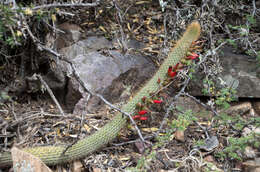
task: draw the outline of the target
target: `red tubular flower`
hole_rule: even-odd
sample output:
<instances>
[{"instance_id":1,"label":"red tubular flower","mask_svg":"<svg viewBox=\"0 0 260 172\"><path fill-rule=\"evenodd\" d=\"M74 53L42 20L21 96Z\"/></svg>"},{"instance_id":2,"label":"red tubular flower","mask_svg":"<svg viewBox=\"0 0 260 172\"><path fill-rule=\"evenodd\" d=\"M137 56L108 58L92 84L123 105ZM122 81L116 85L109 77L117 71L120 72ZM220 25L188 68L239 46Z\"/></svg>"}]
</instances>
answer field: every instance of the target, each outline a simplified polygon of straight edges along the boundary
<instances>
[{"instance_id":1,"label":"red tubular flower","mask_svg":"<svg viewBox=\"0 0 260 172\"><path fill-rule=\"evenodd\" d=\"M172 66L169 66L168 70L168 74L170 77L170 73L172 72Z\"/></svg>"},{"instance_id":2,"label":"red tubular flower","mask_svg":"<svg viewBox=\"0 0 260 172\"><path fill-rule=\"evenodd\" d=\"M160 78L158 78L157 82L159 85L161 81Z\"/></svg>"},{"instance_id":3,"label":"red tubular flower","mask_svg":"<svg viewBox=\"0 0 260 172\"><path fill-rule=\"evenodd\" d=\"M174 68L175 73L178 68L179 64L179 63L177 63L174 67Z\"/></svg>"},{"instance_id":4,"label":"red tubular flower","mask_svg":"<svg viewBox=\"0 0 260 172\"><path fill-rule=\"evenodd\" d=\"M177 69L178 69L179 63L178 63L174 66L174 68L172 68L172 66L169 67L168 69L168 75L169 77L174 78L176 76L177 73ZM172 70L173 69L173 70Z\"/></svg>"},{"instance_id":5,"label":"red tubular flower","mask_svg":"<svg viewBox=\"0 0 260 172\"><path fill-rule=\"evenodd\" d=\"M142 99L142 100L144 103L146 99L145 95Z\"/></svg>"},{"instance_id":6,"label":"red tubular flower","mask_svg":"<svg viewBox=\"0 0 260 172\"><path fill-rule=\"evenodd\" d=\"M162 100L153 100L153 103L157 103L158 104L162 103Z\"/></svg>"},{"instance_id":7,"label":"red tubular flower","mask_svg":"<svg viewBox=\"0 0 260 172\"><path fill-rule=\"evenodd\" d=\"M135 121L135 119L140 119L141 116L140 115L136 115L132 117Z\"/></svg>"},{"instance_id":8,"label":"red tubular flower","mask_svg":"<svg viewBox=\"0 0 260 172\"><path fill-rule=\"evenodd\" d=\"M170 72L169 75L172 79L173 78L176 76L177 72L176 71L174 72Z\"/></svg>"},{"instance_id":9,"label":"red tubular flower","mask_svg":"<svg viewBox=\"0 0 260 172\"><path fill-rule=\"evenodd\" d=\"M189 56L187 56L187 59L189 59L193 60L198 58L200 56L198 54L194 53L193 53Z\"/></svg>"},{"instance_id":10,"label":"red tubular flower","mask_svg":"<svg viewBox=\"0 0 260 172\"><path fill-rule=\"evenodd\" d=\"M144 121L148 119L148 117L144 116L143 116L139 118L141 121Z\"/></svg>"},{"instance_id":11,"label":"red tubular flower","mask_svg":"<svg viewBox=\"0 0 260 172\"><path fill-rule=\"evenodd\" d=\"M146 110L142 110L138 112L139 115L143 115L147 113L147 111Z\"/></svg>"}]
</instances>

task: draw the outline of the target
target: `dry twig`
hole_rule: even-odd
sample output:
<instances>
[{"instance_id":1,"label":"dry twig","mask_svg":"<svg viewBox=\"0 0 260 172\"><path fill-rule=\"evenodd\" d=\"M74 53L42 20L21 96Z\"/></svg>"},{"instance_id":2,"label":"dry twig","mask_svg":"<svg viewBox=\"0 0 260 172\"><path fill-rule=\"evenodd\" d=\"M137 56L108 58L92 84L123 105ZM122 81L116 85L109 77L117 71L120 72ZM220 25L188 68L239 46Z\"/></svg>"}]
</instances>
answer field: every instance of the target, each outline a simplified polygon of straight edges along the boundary
<instances>
[{"instance_id":1,"label":"dry twig","mask_svg":"<svg viewBox=\"0 0 260 172\"><path fill-rule=\"evenodd\" d=\"M35 77L37 77L44 86L48 92L54 102L58 108L62 116L65 116L63 111L59 103L54 95L52 91L48 85L43 79L41 76L42 75L36 74Z\"/></svg>"}]
</instances>

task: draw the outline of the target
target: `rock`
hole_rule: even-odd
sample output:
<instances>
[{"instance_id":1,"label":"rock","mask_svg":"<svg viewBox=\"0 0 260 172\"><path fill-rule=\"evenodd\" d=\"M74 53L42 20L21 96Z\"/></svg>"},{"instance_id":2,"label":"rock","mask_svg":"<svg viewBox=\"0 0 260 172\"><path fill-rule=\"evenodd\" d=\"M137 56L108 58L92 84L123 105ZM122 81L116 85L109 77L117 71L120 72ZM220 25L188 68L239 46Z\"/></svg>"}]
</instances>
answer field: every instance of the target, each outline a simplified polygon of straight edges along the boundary
<instances>
[{"instance_id":1,"label":"rock","mask_svg":"<svg viewBox=\"0 0 260 172\"><path fill-rule=\"evenodd\" d=\"M260 135L260 127L256 128L252 131L256 134L259 135Z\"/></svg>"},{"instance_id":2,"label":"rock","mask_svg":"<svg viewBox=\"0 0 260 172\"><path fill-rule=\"evenodd\" d=\"M61 24L60 24L56 27L59 29L63 31L63 33L59 32L58 33L57 39L55 41L55 45L58 50L62 48L67 47L80 40L82 34L81 34L83 31L80 26L66 22Z\"/></svg>"},{"instance_id":3,"label":"rock","mask_svg":"<svg viewBox=\"0 0 260 172\"><path fill-rule=\"evenodd\" d=\"M180 107L181 109L186 110L191 109L193 113L198 114L208 114L211 112L207 112L207 110L202 106L197 103L192 99L188 97L184 97L180 96L175 102L176 107ZM208 115L207 116L208 118Z\"/></svg>"},{"instance_id":4,"label":"rock","mask_svg":"<svg viewBox=\"0 0 260 172\"><path fill-rule=\"evenodd\" d=\"M115 99L115 97L119 97L127 88L129 90L128 84L136 86L141 84L150 77L155 70L154 65L142 56L133 54L122 54L117 51L108 50L113 47L113 43L102 36L90 36L85 39L83 39L81 27L68 23L64 23L57 26L60 30L64 31L64 33L59 33L56 40L50 33L47 38L46 45L51 48L53 47L57 49L59 53L63 54L66 58L74 63L81 78L89 90L103 95L110 100ZM55 81L56 86L63 91L58 93L60 95L65 95L65 103L69 111L73 109L76 104L75 113L87 113L86 101L85 97L87 97L80 85L75 78L71 77L72 71L71 67L66 63L62 61L57 61L57 68L60 69L70 77L65 83L65 76L61 77L62 72L53 71L44 78L52 83L51 81ZM135 49L142 48L143 45L134 40L129 40L127 43L129 47ZM88 105L90 110L94 109L102 104L99 99L92 98L90 101L92 106ZM131 80L131 83L122 83L128 81ZM112 86L112 81L117 85ZM121 75L121 81L117 80ZM125 97L130 97L127 93ZM66 83L66 86L62 85Z\"/></svg>"},{"instance_id":5,"label":"rock","mask_svg":"<svg viewBox=\"0 0 260 172\"><path fill-rule=\"evenodd\" d=\"M64 101L66 93L66 89L67 79L66 75L65 75L68 71L67 63L58 59L50 54L47 54L45 58L43 58L44 62L44 65L40 66L41 74L43 79L54 92L55 95L58 99L60 103L65 103ZM79 41L81 39L81 35L82 29L77 25L66 22L57 26L58 31L57 38L53 35L50 33L46 35L45 42L46 47L50 49L59 50L65 47L70 46L75 42ZM54 62L50 62L51 60L49 59L54 59L55 63ZM25 82L30 84L34 84L33 82ZM27 80L28 81L29 77Z\"/></svg>"},{"instance_id":6,"label":"rock","mask_svg":"<svg viewBox=\"0 0 260 172\"><path fill-rule=\"evenodd\" d=\"M257 101L252 103L253 105L253 107L257 115L260 116L260 101Z\"/></svg>"},{"instance_id":7,"label":"rock","mask_svg":"<svg viewBox=\"0 0 260 172\"><path fill-rule=\"evenodd\" d=\"M242 136L247 136L251 134L252 134L252 132L256 134L257 135L259 135L260 133L260 127L256 128L255 126L248 125L250 126L244 128L242 134Z\"/></svg>"},{"instance_id":8,"label":"rock","mask_svg":"<svg viewBox=\"0 0 260 172\"><path fill-rule=\"evenodd\" d=\"M204 160L208 162L215 162L214 157L211 155L209 155L205 157Z\"/></svg>"},{"instance_id":9,"label":"rock","mask_svg":"<svg viewBox=\"0 0 260 172\"><path fill-rule=\"evenodd\" d=\"M250 128L246 127L243 129L242 135L244 136L248 136L252 131Z\"/></svg>"},{"instance_id":10,"label":"rock","mask_svg":"<svg viewBox=\"0 0 260 172\"><path fill-rule=\"evenodd\" d=\"M88 89L93 92L98 92L99 90L103 90L111 84L113 80L119 76L121 72L124 73L128 69L124 66L118 65L118 64L126 62L122 59L115 59L119 61L116 61L112 58L107 57L97 52L90 52L92 53L78 55L73 61L76 66L76 67L81 78L85 83Z\"/></svg>"},{"instance_id":11,"label":"rock","mask_svg":"<svg viewBox=\"0 0 260 172\"><path fill-rule=\"evenodd\" d=\"M93 172L101 172L104 171L100 168L96 168L94 167L92 168Z\"/></svg>"},{"instance_id":12,"label":"rock","mask_svg":"<svg viewBox=\"0 0 260 172\"><path fill-rule=\"evenodd\" d=\"M245 148L245 149L244 153L247 159L248 157L250 159L251 157L251 159L256 157L256 153L254 149L252 147L248 146Z\"/></svg>"},{"instance_id":13,"label":"rock","mask_svg":"<svg viewBox=\"0 0 260 172\"><path fill-rule=\"evenodd\" d=\"M254 149L252 147L248 146L245 148L245 149L244 153L246 157L247 158L251 159L256 157L256 153Z\"/></svg>"},{"instance_id":14,"label":"rock","mask_svg":"<svg viewBox=\"0 0 260 172\"><path fill-rule=\"evenodd\" d=\"M204 144L197 147L199 149L210 152L211 151L217 147L219 146L219 142L217 136L212 136L210 137L205 139L205 140Z\"/></svg>"},{"instance_id":15,"label":"rock","mask_svg":"<svg viewBox=\"0 0 260 172\"><path fill-rule=\"evenodd\" d=\"M42 162L39 158L31 154L18 149L19 148L13 147L11 150L12 157L13 161L13 165L14 171L18 172L31 171L49 172L52 172L49 167Z\"/></svg>"},{"instance_id":16,"label":"rock","mask_svg":"<svg viewBox=\"0 0 260 172\"><path fill-rule=\"evenodd\" d=\"M152 74L155 70L154 65L145 58L143 56L132 54L127 53L123 55L119 52L114 50L106 50L105 53L99 52L97 50L103 49L107 49L112 47L112 43L103 37L97 37L93 36L83 40L79 41L72 45L64 48L59 51L65 55L68 59L74 63L78 73L79 73L80 77L90 91L104 95L107 99L111 100L115 100L115 97L119 97L129 85L132 86L137 87L144 83ZM66 105L71 109L76 105L74 111L76 113L85 113L89 110L96 109L96 107L102 104L99 99L91 100L91 106L87 107L85 99L86 95L80 86L75 79L71 78L68 82L68 90L67 95L65 99ZM67 66L67 71L71 71L70 67Z\"/></svg>"},{"instance_id":17,"label":"rock","mask_svg":"<svg viewBox=\"0 0 260 172\"><path fill-rule=\"evenodd\" d=\"M231 107L225 110L225 109L220 112L221 113L223 112L229 115L243 115L247 112L249 112L252 108L252 106L250 102L242 102L244 103L240 103L237 105L231 106Z\"/></svg>"},{"instance_id":18,"label":"rock","mask_svg":"<svg viewBox=\"0 0 260 172\"><path fill-rule=\"evenodd\" d=\"M80 172L84 170L84 167L82 163L80 163L82 162L78 160L73 162L73 167L72 171L75 172Z\"/></svg>"},{"instance_id":19,"label":"rock","mask_svg":"<svg viewBox=\"0 0 260 172\"><path fill-rule=\"evenodd\" d=\"M257 158L253 160L249 160L247 161L242 163L243 166L245 171L252 172L259 172L260 168L260 158Z\"/></svg>"},{"instance_id":20,"label":"rock","mask_svg":"<svg viewBox=\"0 0 260 172\"><path fill-rule=\"evenodd\" d=\"M225 47L222 49L223 55L220 56L220 61L223 68L223 72L221 74L221 78L228 84L230 81L230 86L235 87L237 87L237 96L239 97L243 97L260 98L260 69L258 66L256 59L252 59L251 57L246 55L236 54L232 51L233 49L229 47ZM194 75L193 80L190 86L191 86L189 91L192 95L197 96L202 96L203 94L201 91L203 87L203 74L199 72L198 73Z\"/></svg>"},{"instance_id":21,"label":"rock","mask_svg":"<svg viewBox=\"0 0 260 172\"><path fill-rule=\"evenodd\" d=\"M83 30L82 30L80 26L66 22L58 25L57 26L57 35L53 35L52 33L48 33L46 36L45 41L46 48L47 47L51 49L59 50L65 47L71 46L73 44L81 39Z\"/></svg>"},{"instance_id":22,"label":"rock","mask_svg":"<svg viewBox=\"0 0 260 172\"><path fill-rule=\"evenodd\" d=\"M144 150L147 150L148 146L144 143L142 141L138 141L134 143L136 149L138 153L142 154L146 151Z\"/></svg>"},{"instance_id":23,"label":"rock","mask_svg":"<svg viewBox=\"0 0 260 172\"><path fill-rule=\"evenodd\" d=\"M82 88L81 88L79 83L78 82L75 78L71 77L68 81L67 86L67 94L65 96L65 103L68 109L68 110L73 111L75 104L83 97L87 96L86 94L82 94ZM87 102L85 101L81 103L84 103L86 107ZM79 112L81 111L79 106ZM81 106L83 107L83 105ZM83 110L85 109L81 109Z\"/></svg>"},{"instance_id":24,"label":"rock","mask_svg":"<svg viewBox=\"0 0 260 172\"><path fill-rule=\"evenodd\" d=\"M78 71L81 78L85 83L89 90L104 95L104 97L110 101L116 100L122 93L122 96L124 92L129 86L137 87L144 83L151 75L155 68L151 63L142 56L127 54L123 55L116 51L109 51L110 56L105 56L97 52L93 52L85 55L80 55L74 59ZM100 101L96 101L94 105L100 105ZM86 103L82 105L86 108Z\"/></svg>"},{"instance_id":25,"label":"rock","mask_svg":"<svg viewBox=\"0 0 260 172\"><path fill-rule=\"evenodd\" d=\"M185 138L184 131L180 130L177 130L174 134L176 140L183 142L185 141Z\"/></svg>"}]
</instances>

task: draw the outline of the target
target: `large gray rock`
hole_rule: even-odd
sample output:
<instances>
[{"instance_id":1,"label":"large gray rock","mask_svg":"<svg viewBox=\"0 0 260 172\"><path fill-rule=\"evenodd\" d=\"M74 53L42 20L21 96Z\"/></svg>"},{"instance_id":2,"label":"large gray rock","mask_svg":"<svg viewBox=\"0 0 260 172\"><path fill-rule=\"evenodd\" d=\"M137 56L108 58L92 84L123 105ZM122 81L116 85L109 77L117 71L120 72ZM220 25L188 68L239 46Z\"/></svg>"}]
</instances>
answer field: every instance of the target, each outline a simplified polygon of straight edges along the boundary
<instances>
[{"instance_id":1,"label":"large gray rock","mask_svg":"<svg viewBox=\"0 0 260 172\"><path fill-rule=\"evenodd\" d=\"M120 96L124 91L128 85L135 87L142 84L146 80L149 78L155 69L151 62L150 62L141 56L128 54L124 55L116 51L109 51L110 56L104 56L97 52L93 52L85 55L79 55L73 60L75 63L78 71L81 78L85 83L89 90L93 92L99 93L105 96L109 101L114 100ZM100 104L100 100L95 102L91 102L94 104ZM75 107L82 109L81 105ZM118 78L120 78L120 82L117 82ZM83 103L83 107L87 105ZM123 75L124 77L119 77ZM126 82L130 80L131 82ZM115 81L116 83L112 82Z\"/></svg>"},{"instance_id":2,"label":"large gray rock","mask_svg":"<svg viewBox=\"0 0 260 172\"><path fill-rule=\"evenodd\" d=\"M107 99L111 101L120 96L129 85L136 88L142 84L153 74L156 69L152 63L142 56L128 53L122 54L116 50L108 50L112 47L112 43L103 37L90 37L87 39L79 41L72 45L61 49L60 52L64 54L68 59L74 63L78 73L79 73L80 77L90 91L104 95ZM94 109L101 104L100 100L96 100L95 98L91 99L91 105L87 107L86 104L86 94L74 78L70 78L68 82L66 99L66 103L72 110L75 105L74 113L85 113L90 110ZM70 72L71 70L69 66L67 66L67 71ZM98 52L103 49L105 49L105 51Z\"/></svg>"},{"instance_id":3,"label":"large gray rock","mask_svg":"<svg viewBox=\"0 0 260 172\"><path fill-rule=\"evenodd\" d=\"M136 90L152 75L155 70L154 64L142 56L131 53L133 49L142 49L145 45L135 40L127 40L126 42L129 52L124 54L117 50L110 50L120 46L119 40L115 39L112 42L101 36L83 36L83 31L79 26L68 23L64 23L57 26L62 32L59 32L57 39L50 33L46 38L46 44L50 48L55 48L69 60L75 64L77 72L79 73L81 79L90 91L101 94L107 99L112 102L119 101L118 97L122 96L120 100L128 98L132 93L132 90ZM87 93L84 92L77 80L71 75L72 71L71 67L65 62L57 59L56 62L57 65L56 70L51 70L50 74L46 75L46 80L52 89L60 90L56 96L61 98L70 110L74 110L75 113L85 113L95 109L103 102L93 96L87 104L86 99ZM68 76L67 78L64 73Z\"/></svg>"},{"instance_id":4,"label":"large gray rock","mask_svg":"<svg viewBox=\"0 0 260 172\"><path fill-rule=\"evenodd\" d=\"M223 68L223 72L221 74L221 78L229 85L235 88L236 88L238 97L254 98L260 98L260 68L255 59L246 55L236 54L234 53L232 48L228 47L226 47L222 49L223 54L220 57L220 61ZM204 76L200 73L195 74L195 75L189 91L192 95L197 96L201 96L203 95L201 91L203 87L202 82Z\"/></svg>"},{"instance_id":5,"label":"large gray rock","mask_svg":"<svg viewBox=\"0 0 260 172\"><path fill-rule=\"evenodd\" d=\"M122 74L128 71L132 68L140 69L143 72L140 72L140 77L146 73L152 73L148 70L152 67L144 57L136 55L127 54L123 55L117 51L111 51L113 50L107 52L111 55L107 56L101 54L97 52L93 52L86 54L81 54L77 56L73 60L74 63L78 71L81 78L85 83L88 88L93 92L103 92L107 87L111 85L112 81L118 77Z\"/></svg>"}]
</instances>

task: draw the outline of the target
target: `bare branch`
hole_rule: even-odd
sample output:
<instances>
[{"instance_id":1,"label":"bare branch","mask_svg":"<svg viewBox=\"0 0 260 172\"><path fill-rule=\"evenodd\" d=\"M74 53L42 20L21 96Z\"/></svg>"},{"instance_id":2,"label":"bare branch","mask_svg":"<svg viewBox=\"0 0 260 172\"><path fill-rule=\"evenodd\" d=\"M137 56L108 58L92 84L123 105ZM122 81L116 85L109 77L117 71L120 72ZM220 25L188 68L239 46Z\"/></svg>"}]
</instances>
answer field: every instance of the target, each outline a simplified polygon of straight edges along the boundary
<instances>
[{"instance_id":1,"label":"bare branch","mask_svg":"<svg viewBox=\"0 0 260 172\"><path fill-rule=\"evenodd\" d=\"M163 127L163 126L166 122L166 120L169 116L170 111L173 109L175 102L176 99L183 93L187 86L190 80L190 78L188 78L185 82L182 88L177 95L175 95L173 99L171 104L169 106L166 111L166 115L165 113L163 120L160 125L160 127L156 134L156 136L158 136Z\"/></svg>"},{"instance_id":2,"label":"bare branch","mask_svg":"<svg viewBox=\"0 0 260 172\"><path fill-rule=\"evenodd\" d=\"M195 102L201 105L205 108L213 112L214 115L218 116L218 112L217 114L216 109L215 111L212 107L208 106L200 101L200 100L193 96L187 93L182 93L182 95L192 98Z\"/></svg>"},{"instance_id":3,"label":"bare branch","mask_svg":"<svg viewBox=\"0 0 260 172\"><path fill-rule=\"evenodd\" d=\"M56 3L43 5L32 7L34 8L30 9L35 11L40 9L53 8L65 8L80 7L95 7L99 5L100 4L100 0L96 0L96 2L92 3ZM18 8L15 3L13 4L15 4L12 9L17 10ZM25 10L27 9L24 7L23 8L19 8L20 9Z\"/></svg>"},{"instance_id":4,"label":"bare branch","mask_svg":"<svg viewBox=\"0 0 260 172\"><path fill-rule=\"evenodd\" d=\"M57 4L59 3L55 4L56 3L52 4L49 4L45 5L37 6L31 9L34 10L35 10L47 8L54 8L61 7L59 8L74 7L95 7L99 5L99 0L95 1L97 2L91 3L71 3Z\"/></svg>"},{"instance_id":5,"label":"bare branch","mask_svg":"<svg viewBox=\"0 0 260 172\"><path fill-rule=\"evenodd\" d=\"M38 75L35 75L40 81L44 86L48 92L52 99L55 103L59 110L62 115L63 117L64 115L64 113L60 105L57 100L52 91L49 87L47 83L45 82L41 76L42 75L36 74Z\"/></svg>"},{"instance_id":6,"label":"bare branch","mask_svg":"<svg viewBox=\"0 0 260 172\"><path fill-rule=\"evenodd\" d=\"M116 2L114 1L116 0L113 0L113 2L117 11L117 14L118 18L116 18L120 27L121 39L122 46L124 54L128 49L128 46L127 46L125 33L124 33L122 25L123 24L123 20L122 16L120 12L121 11ZM119 17L119 21L118 19Z\"/></svg>"}]
</instances>

